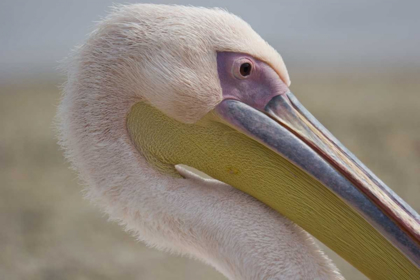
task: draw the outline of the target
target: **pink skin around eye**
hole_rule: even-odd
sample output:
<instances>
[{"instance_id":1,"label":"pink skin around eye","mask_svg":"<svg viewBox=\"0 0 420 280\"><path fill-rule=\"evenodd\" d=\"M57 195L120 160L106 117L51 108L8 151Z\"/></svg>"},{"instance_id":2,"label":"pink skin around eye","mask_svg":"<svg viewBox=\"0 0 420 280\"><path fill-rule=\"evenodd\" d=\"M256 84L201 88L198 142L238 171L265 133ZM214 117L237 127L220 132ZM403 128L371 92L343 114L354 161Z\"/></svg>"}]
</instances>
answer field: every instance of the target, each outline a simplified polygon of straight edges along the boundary
<instances>
[{"instance_id":1,"label":"pink skin around eye","mask_svg":"<svg viewBox=\"0 0 420 280\"><path fill-rule=\"evenodd\" d=\"M218 52L217 57L218 73L223 93L223 100L232 99L240 101L256 109L263 111L267 103L275 96L288 93L289 91L287 86L273 69L266 63L245 54L229 52ZM253 68L250 75L242 79L235 77L234 73L238 72L240 69L233 69L233 67L240 67L242 62L247 62L251 62Z\"/></svg>"}]
</instances>

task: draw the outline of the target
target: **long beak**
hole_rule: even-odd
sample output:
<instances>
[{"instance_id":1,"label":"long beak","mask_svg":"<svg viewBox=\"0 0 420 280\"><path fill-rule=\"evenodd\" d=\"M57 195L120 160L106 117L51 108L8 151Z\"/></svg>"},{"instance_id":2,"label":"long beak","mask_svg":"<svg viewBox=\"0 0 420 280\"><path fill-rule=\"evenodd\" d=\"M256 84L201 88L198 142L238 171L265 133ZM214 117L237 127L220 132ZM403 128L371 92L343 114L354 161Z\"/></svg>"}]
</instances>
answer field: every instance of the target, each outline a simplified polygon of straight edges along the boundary
<instances>
[{"instance_id":1,"label":"long beak","mask_svg":"<svg viewBox=\"0 0 420 280\"><path fill-rule=\"evenodd\" d=\"M297 224L333 250L370 278L375 279L420 279L419 217L408 205L380 181L307 112L291 93L276 95L258 110L240 101L227 99L223 101L212 111L195 124L184 124L171 118L144 102L139 102L133 106L127 118L127 129L135 145L152 166L166 174L179 176L173 165L180 164L188 165L253 196Z\"/></svg>"},{"instance_id":2,"label":"long beak","mask_svg":"<svg viewBox=\"0 0 420 280\"><path fill-rule=\"evenodd\" d=\"M291 92L275 96L266 104L263 113L237 100L225 100L216 107L216 111L226 123L284 157L320 182L353 209L367 221L408 259L420 269L420 217L415 211L382 182L353 155L302 106Z\"/></svg>"}]
</instances>

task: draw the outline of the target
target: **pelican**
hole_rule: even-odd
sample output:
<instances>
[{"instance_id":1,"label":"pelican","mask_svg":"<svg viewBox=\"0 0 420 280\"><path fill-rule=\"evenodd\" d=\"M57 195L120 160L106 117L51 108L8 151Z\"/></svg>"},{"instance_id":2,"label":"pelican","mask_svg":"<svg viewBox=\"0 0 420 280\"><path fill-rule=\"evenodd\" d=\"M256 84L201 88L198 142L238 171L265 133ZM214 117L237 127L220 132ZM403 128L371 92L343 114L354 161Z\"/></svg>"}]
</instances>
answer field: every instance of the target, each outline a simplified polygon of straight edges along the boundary
<instances>
[{"instance_id":1,"label":"pelican","mask_svg":"<svg viewBox=\"0 0 420 280\"><path fill-rule=\"evenodd\" d=\"M58 113L61 143L69 160L87 186L88 197L111 217L144 242L159 249L190 256L214 267L229 279L343 279L336 267L320 250L314 242L315 237L340 255L367 276L374 279L420 279L420 219L418 214L370 171L310 114L289 90L290 79L281 56L244 21L224 10L178 6L138 4L118 7L98 25L87 41L72 54L67 63L67 80ZM193 169L203 172L213 179L207 179L198 175Z\"/></svg>"}]
</instances>

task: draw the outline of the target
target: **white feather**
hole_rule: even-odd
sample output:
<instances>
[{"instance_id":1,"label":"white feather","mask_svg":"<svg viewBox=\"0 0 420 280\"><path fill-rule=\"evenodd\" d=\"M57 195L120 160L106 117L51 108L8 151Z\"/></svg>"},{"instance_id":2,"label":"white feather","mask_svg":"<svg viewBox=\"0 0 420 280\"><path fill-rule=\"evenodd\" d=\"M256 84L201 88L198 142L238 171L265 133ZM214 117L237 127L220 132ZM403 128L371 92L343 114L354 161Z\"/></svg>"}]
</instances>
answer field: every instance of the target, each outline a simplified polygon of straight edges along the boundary
<instances>
[{"instance_id":1,"label":"white feather","mask_svg":"<svg viewBox=\"0 0 420 280\"><path fill-rule=\"evenodd\" d=\"M60 125L60 138L67 157L78 172L83 183L87 185L88 197L108 213L111 219L116 220L149 245L165 250L194 257L213 266L230 279L338 279L342 278L328 258L320 251L309 235L291 222L255 199L223 183L203 180L185 172L186 179L176 179L159 173L149 166L130 141L126 127L126 117L132 105L141 100L149 102L169 116L186 123L194 123L221 101L221 90L216 68L216 51L231 51L247 53L269 63L288 84L290 82L281 56L253 31L250 26L237 17L222 10L176 6L138 4L118 7L100 23L84 45L77 49L69 60L67 67L67 81L58 114Z\"/></svg>"}]
</instances>

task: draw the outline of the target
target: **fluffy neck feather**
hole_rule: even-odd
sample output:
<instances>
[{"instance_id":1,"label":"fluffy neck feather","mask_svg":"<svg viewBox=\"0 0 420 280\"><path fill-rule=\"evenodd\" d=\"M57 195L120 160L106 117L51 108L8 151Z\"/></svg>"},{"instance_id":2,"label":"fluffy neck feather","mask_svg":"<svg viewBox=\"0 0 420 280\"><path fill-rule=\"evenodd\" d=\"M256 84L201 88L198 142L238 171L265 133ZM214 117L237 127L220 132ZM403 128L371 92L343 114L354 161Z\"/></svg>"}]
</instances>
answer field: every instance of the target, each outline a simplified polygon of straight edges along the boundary
<instances>
[{"instance_id":1,"label":"fluffy neck feather","mask_svg":"<svg viewBox=\"0 0 420 280\"><path fill-rule=\"evenodd\" d=\"M79 74L75 73L67 84L59 114L61 121L62 142L73 165L79 172L84 182L89 185L88 196L109 214L111 218L118 221L139 238L148 244L157 248L195 257L211 265L231 279L292 279L339 279L340 277L333 265L318 249L311 238L297 226L253 198L225 184L205 181L195 178L177 179L157 173L136 150L130 140L125 126L126 116L130 108L139 99L125 92L115 91L103 84L91 81L98 89L83 86L75 80Z\"/></svg>"},{"instance_id":2,"label":"fluffy neck feather","mask_svg":"<svg viewBox=\"0 0 420 280\"><path fill-rule=\"evenodd\" d=\"M73 58L68 68L68 78L59 112L61 145L65 148L67 156L85 184L88 185L88 197L108 213L111 218L118 221L139 238L148 244L157 248L191 256L210 264L230 279L340 279L341 277L328 259L321 253L308 235L289 221L253 198L227 185L217 182L207 182L187 174L188 179L177 179L160 174L150 167L131 142L126 127L126 117L132 105L144 99L145 92L139 92L130 81L139 78L130 76L130 68L125 68L126 80L112 67L124 64L117 60L113 61L111 48L107 50L103 45L95 45L94 40L99 34L92 34L93 39L80 49ZM112 41L103 41L104 45L112 47Z\"/></svg>"}]
</instances>

